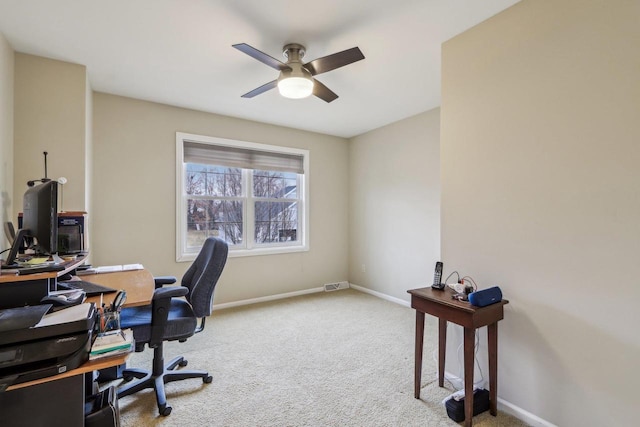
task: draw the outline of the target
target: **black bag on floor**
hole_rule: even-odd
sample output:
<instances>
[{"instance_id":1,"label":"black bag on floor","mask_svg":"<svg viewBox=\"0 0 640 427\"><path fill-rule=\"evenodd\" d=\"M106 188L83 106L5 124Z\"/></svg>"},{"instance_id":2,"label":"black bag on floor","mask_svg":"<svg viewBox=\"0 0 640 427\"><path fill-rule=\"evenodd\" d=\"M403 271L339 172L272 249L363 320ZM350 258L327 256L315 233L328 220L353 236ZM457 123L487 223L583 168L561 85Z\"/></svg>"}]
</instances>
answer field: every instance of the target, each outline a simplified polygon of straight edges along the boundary
<instances>
[{"instance_id":1,"label":"black bag on floor","mask_svg":"<svg viewBox=\"0 0 640 427\"><path fill-rule=\"evenodd\" d=\"M457 401L453 398L451 398L444 403L449 417L456 422L461 422L465 420L464 399ZM485 389L474 390L473 407L473 416L477 415L489 409L489 391Z\"/></svg>"},{"instance_id":2,"label":"black bag on floor","mask_svg":"<svg viewBox=\"0 0 640 427\"><path fill-rule=\"evenodd\" d=\"M85 405L85 427L120 427L119 411L117 396L117 391L115 386L111 386L100 392L86 398Z\"/></svg>"}]
</instances>

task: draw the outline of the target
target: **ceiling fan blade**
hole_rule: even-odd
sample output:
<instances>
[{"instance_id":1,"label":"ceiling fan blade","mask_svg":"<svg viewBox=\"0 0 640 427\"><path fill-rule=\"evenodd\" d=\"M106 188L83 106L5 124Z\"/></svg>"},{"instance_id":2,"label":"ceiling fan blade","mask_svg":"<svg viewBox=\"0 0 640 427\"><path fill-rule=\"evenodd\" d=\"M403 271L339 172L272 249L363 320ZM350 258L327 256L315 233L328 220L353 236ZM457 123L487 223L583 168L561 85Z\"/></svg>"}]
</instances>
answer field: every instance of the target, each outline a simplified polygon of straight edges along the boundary
<instances>
[{"instance_id":1,"label":"ceiling fan blade","mask_svg":"<svg viewBox=\"0 0 640 427\"><path fill-rule=\"evenodd\" d=\"M338 98L338 95L336 94L323 84L316 79L314 79L314 83L313 94L328 103L333 101Z\"/></svg>"},{"instance_id":2,"label":"ceiling fan blade","mask_svg":"<svg viewBox=\"0 0 640 427\"><path fill-rule=\"evenodd\" d=\"M277 87L277 80L274 80L263 85L241 96L241 97L246 98L251 98L263 93L276 87Z\"/></svg>"},{"instance_id":3,"label":"ceiling fan blade","mask_svg":"<svg viewBox=\"0 0 640 427\"><path fill-rule=\"evenodd\" d=\"M232 46L255 59L279 71L288 70L292 69L288 65L260 51L245 43L232 45Z\"/></svg>"},{"instance_id":4,"label":"ceiling fan blade","mask_svg":"<svg viewBox=\"0 0 640 427\"><path fill-rule=\"evenodd\" d=\"M365 58L364 56L358 47L354 47L337 53L313 60L305 64L304 66L312 75L316 75L330 71L363 59Z\"/></svg>"}]
</instances>

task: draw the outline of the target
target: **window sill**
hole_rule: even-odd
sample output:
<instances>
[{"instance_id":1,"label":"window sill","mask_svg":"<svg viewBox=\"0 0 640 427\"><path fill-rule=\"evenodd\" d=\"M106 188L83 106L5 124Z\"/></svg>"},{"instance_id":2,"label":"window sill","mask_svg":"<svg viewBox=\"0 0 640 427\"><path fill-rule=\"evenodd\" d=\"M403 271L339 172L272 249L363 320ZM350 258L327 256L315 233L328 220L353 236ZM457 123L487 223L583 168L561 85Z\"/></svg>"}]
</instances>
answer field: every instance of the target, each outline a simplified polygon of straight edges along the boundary
<instances>
[{"instance_id":1,"label":"window sill","mask_svg":"<svg viewBox=\"0 0 640 427\"><path fill-rule=\"evenodd\" d=\"M273 255L291 253L305 252L309 251L308 246L283 246L279 247L271 248L241 249L230 249L228 253L229 258L254 256ZM199 253L186 253L175 260L178 262L193 262Z\"/></svg>"}]
</instances>

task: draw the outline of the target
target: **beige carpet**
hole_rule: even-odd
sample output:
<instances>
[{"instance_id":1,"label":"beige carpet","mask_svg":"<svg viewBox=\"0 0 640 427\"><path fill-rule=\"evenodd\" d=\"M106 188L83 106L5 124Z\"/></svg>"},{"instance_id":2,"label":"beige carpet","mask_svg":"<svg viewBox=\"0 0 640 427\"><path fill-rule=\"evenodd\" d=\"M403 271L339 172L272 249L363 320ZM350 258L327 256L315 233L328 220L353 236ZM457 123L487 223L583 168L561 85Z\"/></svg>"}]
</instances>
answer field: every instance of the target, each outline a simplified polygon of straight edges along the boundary
<instances>
[{"instance_id":1,"label":"beige carpet","mask_svg":"<svg viewBox=\"0 0 640 427\"><path fill-rule=\"evenodd\" d=\"M203 384L199 378L167 384L167 398L174 411L167 417L158 416L153 390L147 390L119 400L122 427L158 426L457 426L448 416L440 401L455 390L437 387L437 375L432 353L436 344L437 322L427 315L422 391L420 401L413 398L413 365L415 314L413 310L354 290L348 289L217 311L207 321L205 330L184 343L168 343L165 352L166 359L182 354L189 360L189 368L208 370L213 377L212 384ZM495 418L487 412L473 418L475 426L525 426L518 420L501 412ZM150 367L152 350L131 355L129 366Z\"/></svg>"}]
</instances>

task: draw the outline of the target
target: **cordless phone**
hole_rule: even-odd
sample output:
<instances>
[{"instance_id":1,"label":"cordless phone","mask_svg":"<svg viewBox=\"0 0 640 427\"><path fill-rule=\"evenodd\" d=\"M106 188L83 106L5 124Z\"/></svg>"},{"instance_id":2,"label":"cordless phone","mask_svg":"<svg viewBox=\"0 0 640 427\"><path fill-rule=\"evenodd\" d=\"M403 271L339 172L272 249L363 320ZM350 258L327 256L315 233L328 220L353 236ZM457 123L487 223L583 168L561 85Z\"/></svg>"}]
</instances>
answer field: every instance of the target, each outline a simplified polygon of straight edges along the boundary
<instances>
[{"instance_id":1,"label":"cordless phone","mask_svg":"<svg viewBox=\"0 0 640 427\"><path fill-rule=\"evenodd\" d=\"M445 284L440 282L442 282L442 277L443 263L439 261L437 263L436 261L434 276L434 281L432 287L436 289L440 289L440 290L444 289L445 285Z\"/></svg>"}]
</instances>

